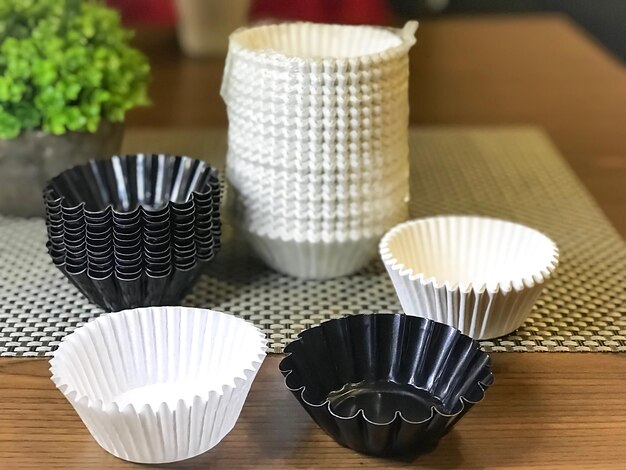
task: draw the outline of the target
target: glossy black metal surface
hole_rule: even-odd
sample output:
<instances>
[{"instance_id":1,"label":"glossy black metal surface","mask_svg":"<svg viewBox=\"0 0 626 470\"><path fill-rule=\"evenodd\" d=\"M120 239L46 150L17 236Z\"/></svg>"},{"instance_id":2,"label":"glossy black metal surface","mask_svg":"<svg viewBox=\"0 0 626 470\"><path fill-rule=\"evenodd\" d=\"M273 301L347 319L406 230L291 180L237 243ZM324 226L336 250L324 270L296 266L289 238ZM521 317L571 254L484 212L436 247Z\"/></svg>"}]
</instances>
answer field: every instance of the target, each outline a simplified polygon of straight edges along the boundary
<instances>
[{"instance_id":1,"label":"glossy black metal surface","mask_svg":"<svg viewBox=\"0 0 626 470\"><path fill-rule=\"evenodd\" d=\"M116 213L132 213L138 208L157 213L170 205L182 210L189 209L195 196L200 196L202 201L207 200L201 196L214 193L214 189L219 187L217 171L203 161L187 157L160 155L136 154L138 155L117 156L104 160L92 160L87 164L74 167L63 172L51 180L44 191L47 202L75 210L81 208L95 214L110 207Z\"/></svg>"},{"instance_id":2,"label":"glossy black metal surface","mask_svg":"<svg viewBox=\"0 0 626 470\"><path fill-rule=\"evenodd\" d=\"M221 226L220 215L220 187L217 171L203 162L185 157L147 156L137 155L92 162L87 165L70 169L53 179L44 192L48 238L47 248L54 264L94 303L107 310L114 310L153 305L177 304L192 286L208 262L213 259L220 247Z\"/></svg>"},{"instance_id":3,"label":"glossy black metal surface","mask_svg":"<svg viewBox=\"0 0 626 470\"><path fill-rule=\"evenodd\" d=\"M400 314L378 314L374 315L357 315L330 321L300 333L299 338L285 348L286 357L279 363L286 385L318 425L341 444L363 453L382 455L418 454L431 449L474 404L483 399L485 390L493 383L489 356L481 351L478 343L455 329L426 319Z\"/></svg>"}]
</instances>

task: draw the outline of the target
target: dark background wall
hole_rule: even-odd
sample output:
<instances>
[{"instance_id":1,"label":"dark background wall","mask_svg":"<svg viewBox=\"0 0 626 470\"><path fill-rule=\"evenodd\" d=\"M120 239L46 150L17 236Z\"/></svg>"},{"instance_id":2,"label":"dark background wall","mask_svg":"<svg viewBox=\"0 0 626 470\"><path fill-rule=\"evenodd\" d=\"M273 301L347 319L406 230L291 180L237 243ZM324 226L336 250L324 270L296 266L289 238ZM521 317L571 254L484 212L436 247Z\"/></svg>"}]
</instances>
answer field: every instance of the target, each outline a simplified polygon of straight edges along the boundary
<instances>
[{"instance_id":1,"label":"dark background wall","mask_svg":"<svg viewBox=\"0 0 626 470\"><path fill-rule=\"evenodd\" d=\"M397 12L405 16L446 15L476 13L505 13L542 12L561 12L569 15L602 43L608 49L622 61L626 60L626 0L391 0Z\"/></svg>"}]
</instances>

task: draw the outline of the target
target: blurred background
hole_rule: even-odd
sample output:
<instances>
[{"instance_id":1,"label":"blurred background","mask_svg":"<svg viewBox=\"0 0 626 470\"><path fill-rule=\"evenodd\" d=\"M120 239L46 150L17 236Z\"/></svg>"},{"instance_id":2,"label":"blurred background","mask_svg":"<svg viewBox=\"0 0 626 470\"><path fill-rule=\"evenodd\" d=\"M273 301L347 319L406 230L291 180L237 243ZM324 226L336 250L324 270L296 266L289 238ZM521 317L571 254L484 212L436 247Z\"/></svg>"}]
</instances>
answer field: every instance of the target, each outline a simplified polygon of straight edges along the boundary
<instances>
[{"instance_id":1,"label":"blurred background","mask_svg":"<svg viewBox=\"0 0 626 470\"><path fill-rule=\"evenodd\" d=\"M408 19L418 19L417 46L411 50L409 99L411 126L454 126L533 125L545 130L619 230L626 234L624 206L626 199L626 139L623 128L626 99L626 0L227 0L108 0L110 5L120 9L125 23L137 30L135 45L147 54L153 71L149 92L152 106L133 109L127 115L126 126L171 127L225 126L227 122L225 107L219 93L228 34L240 25L275 20L305 20L322 22L400 25Z\"/></svg>"},{"instance_id":2,"label":"blurred background","mask_svg":"<svg viewBox=\"0 0 626 470\"><path fill-rule=\"evenodd\" d=\"M41 162L34 158L31 167L16 155L39 155L33 148L59 149L54 160L59 167L68 166L67 156L76 154L83 138L94 145L121 144L123 128L201 128L227 125L226 109L220 91L229 34L242 25L270 21L301 20L330 23L400 25L408 19L418 19L417 45L410 50L410 122L412 126L535 126L546 132L621 232L626 234L626 137L623 126L626 121L626 0L97 0L120 12L123 24L135 31L133 40L120 28L117 16L88 1L62 0L0 0L0 32L17 31L20 41L6 39L0 60L10 64L0 77L0 157L0 163L13 161L11 171L0 168L0 188L14 181L13 207L24 206L19 183L14 174L46 176ZM47 49L77 35L86 34L99 38L82 47L61 48L38 58L38 67L24 67L24 54L34 55L31 39ZM70 8L78 16L77 31L54 30L54 14L68 17ZM41 22L50 32L30 39L31 30L23 24ZM27 130L46 130L46 139L32 138ZM94 134L93 138L71 131L87 129ZM101 56L97 62L90 59L91 48ZM97 36L92 29L96 23L101 30ZM38 194L33 206L41 210Z\"/></svg>"},{"instance_id":3,"label":"blurred background","mask_svg":"<svg viewBox=\"0 0 626 470\"><path fill-rule=\"evenodd\" d=\"M539 12L554 12L566 14L589 32L608 49L623 60L626 56L626 1L620 0L475 0L391 0L400 14L409 15L430 15L428 16L464 14L501 13L513 14Z\"/></svg>"},{"instance_id":4,"label":"blurred background","mask_svg":"<svg viewBox=\"0 0 626 470\"><path fill-rule=\"evenodd\" d=\"M386 24L409 18L420 18L443 17L462 14L479 14L490 13L513 14L540 12L556 12L566 14L584 28L617 57L624 61L626 57L626 0L389 0L232 0L216 2L203 0L108 0L108 4L121 10L125 23L130 25L161 24L175 24L177 17L189 16L189 11L202 12L209 17L229 16L231 21L261 21L267 19L291 20L295 19L322 22Z\"/></svg>"}]
</instances>

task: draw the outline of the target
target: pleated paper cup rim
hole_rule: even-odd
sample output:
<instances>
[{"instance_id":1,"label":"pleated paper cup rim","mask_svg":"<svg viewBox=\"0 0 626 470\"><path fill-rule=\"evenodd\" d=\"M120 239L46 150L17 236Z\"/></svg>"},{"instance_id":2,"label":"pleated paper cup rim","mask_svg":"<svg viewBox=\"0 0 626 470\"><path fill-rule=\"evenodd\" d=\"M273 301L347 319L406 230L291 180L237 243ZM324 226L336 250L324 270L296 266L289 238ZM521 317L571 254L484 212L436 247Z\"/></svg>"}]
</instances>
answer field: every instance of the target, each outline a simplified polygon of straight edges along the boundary
<instances>
[{"instance_id":1,"label":"pleated paper cup rim","mask_svg":"<svg viewBox=\"0 0 626 470\"><path fill-rule=\"evenodd\" d=\"M409 166L407 155L402 155L394 161L379 165L370 165L365 162L354 163L355 171L338 167L328 171L322 170L317 173L286 169L275 169L259 163L252 163L237 161L235 157L229 162L228 173L230 179L233 174L241 178L247 178L247 187L260 185L266 180L266 187L286 186L308 191L325 192L331 192L337 189L359 191L371 190L380 185L392 186L393 184L407 179Z\"/></svg>"},{"instance_id":2,"label":"pleated paper cup rim","mask_svg":"<svg viewBox=\"0 0 626 470\"><path fill-rule=\"evenodd\" d=\"M387 269L396 273L401 277L405 277L412 281L419 281L422 285L431 286L436 289L444 288L449 291L458 291L464 293L475 292L479 294L484 292L497 293L519 292L543 283L552 276L559 263L559 251L557 246L548 236L536 229L515 222L484 216L458 215L444 215L440 216L421 218L404 222L392 228L382 237L379 247L380 256ZM390 245L393 239L403 232L410 230L417 226L433 223L444 219L470 220L479 223L506 224L535 237L542 237L544 242L550 246L550 254L545 260L540 267L527 274L510 279L502 280L492 285L494 283L482 282L478 283L470 282L451 282L450 280L433 277L427 277L425 273L403 263L397 258Z\"/></svg>"},{"instance_id":3,"label":"pleated paper cup rim","mask_svg":"<svg viewBox=\"0 0 626 470\"><path fill-rule=\"evenodd\" d=\"M237 224L239 229L256 236L263 237L275 242L303 243L316 244L330 244L350 242L357 242L362 240L379 239L384 231L384 229L374 228L369 227L365 229L341 231L325 232L321 230L297 231L297 232L286 229L277 229L271 226L255 224Z\"/></svg>"},{"instance_id":4,"label":"pleated paper cup rim","mask_svg":"<svg viewBox=\"0 0 626 470\"><path fill-rule=\"evenodd\" d=\"M245 383L255 377L267 354L267 346L268 342L264 333L251 323L227 313L206 309L187 307L160 307L146 307L130 309L103 315L89 322L77 329L63 340L49 362L52 381L68 400L73 403L84 403L90 409L122 411L131 410L136 413L140 413L144 410L150 410L155 413L164 409L171 411L176 410L182 402L185 407L189 407L199 399L205 402L209 400L211 393L215 393L219 396L223 396L228 390L234 390L239 388ZM116 399L104 401L100 399L91 397L87 394L82 394L68 383L67 379L59 373L57 364L62 360L57 354L63 354L67 344L73 341L74 335L84 335L91 329L95 329L97 324L104 322L106 317L115 316L119 317L153 309L174 310L170 315L176 315L175 310L179 309L189 310L199 313L231 317L241 325L256 330L259 340L258 351L245 367L241 370L234 371L229 377L230 382L221 385L221 389L207 391L205 397L197 394L173 402L161 401L157 407L147 403L139 407L132 403L120 406Z\"/></svg>"},{"instance_id":5,"label":"pleated paper cup rim","mask_svg":"<svg viewBox=\"0 0 626 470\"><path fill-rule=\"evenodd\" d=\"M405 60L409 50L416 42L415 36L418 26L417 21L410 21L401 29L366 26L329 25L310 23L290 23L241 28L232 33L229 39L229 46L220 93L227 105L234 94L231 83L237 79L233 75L233 62L242 61L254 62L259 71L264 70L270 75L287 71L290 81L292 76L302 74L305 70L314 69L313 74L319 76L327 66L334 67L339 65L347 70L349 64L366 64L368 68L375 64L380 67L399 61ZM385 35L389 38L395 39L381 49L364 51L363 55L356 54L345 57L324 55L312 56L298 56L277 50L276 46L253 48L242 41L245 36L267 30L281 28L316 28L326 32L318 35L327 38L331 36L326 30L330 28L353 28ZM344 39L344 43L350 42Z\"/></svg>"},{"instance_id":6,"label":"pleated paper cup rim","mask_svg":"<svg viewBox=\"0 0 626 470\"><path fill-rule=\"evenodd\" d=\"M284 214L279 212L258 214L245 218L238 214L239 221L237 225L251 230L261 235L276 239L280 238L286 241L331 241L354 240L365 237L376 237L379 242L386 229L407 219L408 213L407 205L402 205L400 209L385 215L379 215L366 219L356 216L347 216L340 218L323 218L297 219L292 215Z\"/></svg>"},{"instance_id":7,"label":"pleated paper cup rim","mask_svg":"<svg viewBox=\"0 0 626 470\"><path fill-rule=\"evenodd\" d=\"M306 385L294 386L289 385L289 377L295 370L287 368L286 364L289 364L289 358L295 353L286 351L289 345L302 341L302 336L307 334L307 331L322 327L323 323L336 322L345 322L349 317L398 316L403 316L412 321L419 321L433 324L437 327L456 331L459 337L466 338L480 350L479 342L475 340L453 327L425 318L396 314L371 313L345 316L341 318L330 320L299 333L297 338L285 348L285 356L279 364L279 368L284 377L285 387L291 392L299 395L303 403L312 408L323 408L334 418L347 421L355 419L361 416L366 422L375 426L388 426L399 420L410 425L418 425L432 420L436 415L447 418L455 417L464 413L466 405L475 405L484 399L486 390L493 384L494 379L491 370L491 360L487 353L482 352L488 358L485 367L489 372L486 380L477 380L475 385L481 390L481 396L476 400L470 400L463 396L459 398L461 405L458 411L451 413L444 412L434 405L430 407L430 416L422 420L413 421L404 417L401 411L397 410L391 420L381 422L372 420L367 417L364 410L360 408L352 415L347 416L339 414L332 410L330 399L326 399L320 402L314 402L305 398Z\"/></svg>"},{"instance_id":8,"label":"pleated paper cup rim","mask_svg":"<svg viewBox=\"0 0 626 470\"><path fill-rule=\"evenodd\" d=\"M373 191L363 197L343 197L331 199L324 196L315 198L296 198L294 193L280 189L275 191L267 190L265 194L260 191L252 191L246 192L233 189L235 195L233 197L237 204L249 211L265 213L279 213L291 216L296 214L298 219L309 219L314 214L322 214L329 215L334 219L341 213L343 217L356 218L364 217L370 219L383 217L399 210L409 202L410 198L409 191L406 187L405 181L399 181L396 185L396 189L382 195Z\"/></svg>"},{"instance_id":9,"label":"pleated paper cup rim","mask_svg":"<svg viewBox=\"0 0 626 470\"><path fill-rule=\"evenodd\" d=\"M415 34L418 28L418 21L408 21L402 29L362 25L337 25L302 22L290 22L239 28L229 36L229 53L241 53L267 57L267 59L277 59L295 65L315 63L330 61L334 62L356 60L367 60L373 62L398 54L406 53L415 43ZM362 54L350 55L335 55L327 54L308 57L298 56L281 51L274 47L252 47L246 42L247 36L268 30L289 29L289 34L293 29L314 28L319 29L323 33L328 33L330 29L356 30L369 30L372 34L376 33L387 37L386 39L394 39L395 44L390 47L369 51Z\"/></svg>"},{"instance_id":10,"label":"pleated paper cup rim","mask_svg":"<svg viewBox=\"0 0 626 470\"><path fill-rule=\"evenodd\" d=\"M253 216L248 217L244 223L253 226L261 226L274 227L280 224L287 226L294 225L293 230L312 229L316 227L332 227L343 230L352 227L356 229L373 228L379 227L381 223L392 220L397 223L405 219L408 211L404 202L398 202L393 210L384 211L380 210L372 210L366 213L329 211L322 210L312 211L305 209L299 209L287 210L283 208L274 209L270 211L263 211L261 207L255 208Z\"/></svg>"}]
</instances>

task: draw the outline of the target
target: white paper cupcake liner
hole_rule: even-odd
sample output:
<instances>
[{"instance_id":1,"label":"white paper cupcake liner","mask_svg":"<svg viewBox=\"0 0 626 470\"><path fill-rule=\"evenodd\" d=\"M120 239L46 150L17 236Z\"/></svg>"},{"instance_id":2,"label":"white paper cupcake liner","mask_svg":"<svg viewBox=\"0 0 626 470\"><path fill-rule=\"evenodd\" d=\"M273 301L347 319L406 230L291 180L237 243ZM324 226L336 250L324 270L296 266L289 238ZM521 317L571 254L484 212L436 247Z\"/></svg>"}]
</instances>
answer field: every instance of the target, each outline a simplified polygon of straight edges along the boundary
<instances>
[{"instance_id":1,"label":"white paper cupcake liner","mask_svg":"<svg viewBox=\"0 0 626 470\"><path fill-rule=\"evenodd\" d=\"M273 97L268 90L266 95L258 96L247 96L243 90L237 98L233 98L229 104L228 108L231 119L247 119L251 127L262 125L267 134L271 135L284 127L295 130L299 130L340 129L348 117L350 126L361 128L375 128L376 119L393 117L392 112L401 110L407 106L405 102L408 89L408 68L393 81L371 87L361 85L347 91L335 89L327 90L319 97L307 95L305 90L283 91L273 90Z\"/></svg>"},{"instance_id":2,"label":"white paper cupcake liner","mask_svg":"<svg viewBox=\"0 0 626 470\"><path fill-rule=\"evenodd\" d=\"M249 92L256 82L259 91L258 78L250 83L232 78L232 95L228 104L230 115L248 118L253 116L260 123L268 127L283 125L286 120L291 128L314 128L322 123L328 128L334 127L333 117L338 123L346 112L361 125L367 127L370 117L384 115L384 111L393 106L399 106L405 97L408 89L408 62L402 62L403 67L399 67L394 77L385 78L379 77L379 82L353 84L341 86L334 84L329 86L321 85L315 88L308 84L295 84L291 86L271 85L266 82L259 88L263 95L256 95ZM255 78L258 72L249 71L249 75ZM320 121L308 121L312 117L317 117ZM341 77L332 77L337 81ZM355 110L364 110L356 113Z\"/></svg>"},{"instance_id":3,"label":"white paper cupcake liner","mask_svg":"<svg viewBox=\"0 0 626 470\"><path fill-rule=\"evenodd\" d=\"M62 343L50 362L53 381L73 406L94 438L106 450L120 459L141 463L162 463L178 461L201 454L216 445L235 425L251 385L265 357L266 341L262 332L250 324L231 315L207 310L179 307L155 307L123 311L102 316L78 329Z\"/></svg>"},{"instance_id":4,"label":"white paper cupcake liner","mask_svg":"<svg viewBox=\"0 0 626 470\"><path fill-rule=\"evenodd\" d=\"M372 225L376 227L390 218L397 221L396 214L400 212L406 213L409 196L408 189L400 188L400 190L385 196L381 195L378 200L368 201L335 201L321 202L305 201L297 202L281 198L263 197L256 201L242 199L238 193L233 190L227 208L239 221L247 223L264 221L270 224L276 223L277 220L284 220L289 224L314 224L319 221L353 224L360 226L367 226ZM387 224L387 228L393 226Z\"/></svg>"},{"instance_id":5,"label":"white paper cupcake liner","mask_svg":"<svg viewBox=\"0 0 626 470\"><path fill-rule=\"evenodd\" d=\"M250 149L242 149L236 146L229 152L228 171L249 172L257 168L265 168L274 173L274 177L280 181L319 184L329 181L333 183L358 183L395 176L397 172L405 171L409 166L407 157L408 149L406 144L392 147L386 157L380 152L367 154L364 152L359 155L356 151L348 156L344 156L348 153L345 149L340 153L333 153L332 149L326 150L322 153L310 154L309 160L305 156L308 151L294 147L290 150L292 157L290 161L286 149L276 149L276 158L272 158L272 153L263 151L253 155ZM255 180L261 179L258 175ZM350 147L352 143L345 146Z\"/></svg>"},{"instance_id":6,"label":"white paper cupcake liner","mask_svg":"<svg viewBox=\"0 0 626 470\"><path fill-rule=\"evenodd\" d=\"M243 199L237 190L230 186L226 206L226 210L237 224L258 232L279 234L290 237L305 237L310 240L319 240L315 237L340 237L350 233L357 237L366 237L381 236L386 230L407 219L409 195L408 183L398 185L398 190L386 195L380 195L373 201L305 201L300 202L287 198L274 198L259 194L256 201L254 198Z\"/></svg>"},{"instance_id":7,"label":"white paper cupcake liner","mask_svg":"<svg viewBox=\"0 0 626 470\"><path fill-rule=\"evenodd\" d=\"M262 124L269 127L279 125L288 120L291 128L315 128L326 118L326 127L333 127L332 117L341 119L344 113L352 113L351 117L362 125L367 126L369 117L384 115L386 110L393 106L400 105L408 90L408 62L402 62L403 67L399 67L395 76L368 83L357 83L340 87L336 85L313 87L309 84L282 85L265 83L259 87L258 71L247 72L256 78L256 82L235 81L231 86L231 97L228 103L229 111L241 117L255 117ZM255 96L251 91L254 82L263 94ZM312 117L320 118L320 122L306 121ZM366 111L357 113L353 110L364 110Z\"/></svg>"},{"instance_id":8,"label":"white paper cupcake liner","mask_svg":"<svg viewBox=\"0 0 626 470\"><path fill-rule=\"evenodd\" d=\"M241 230L251 231L258 234L262 234L271 238L276 238L301 242L317 243L322 242L326 243L341 242L366 238L375 238L380 239L386 228L397 224L407 219L406 215L399 211L396 216L387 220L382 220L377 226L365 227L344 227L333 225L326 226L320 222L310 226L303 226L295 227L287 221L278 221L273 225L256 222L246 224L242 224L238 221L235 225Z\"/></svg>"},{"instance_id":9,"label":"white paper cupcake liner","mask_svg":"<svg viewBox=\"0 0 626 470\"><path fill-rule=\"evenodd\" d=\"M408 210L399 210L392 215L382 218L376 222L362 223L339 223L332 221L302 221L292 222L288 218L282 219L275 217L273 223L269 220L256 220L245 223L238 222L239 227L245 227L256 232L276 234L276 236L315 241L332 241L361 238L380 237L384 229L402 222L407 218Z\"/></svg>"},{"instance_id":10,"label":"white paper cupcake liner","mask_svg":"<svg viewBox=\"0 0 626 470\"><path fill-rule=\"evenodd\" d=\"M230 97L228 105L243 101L254 96L250 88L256 83L257 87L267 93L259 97L266 102L278 104L296 102L306 108L314 107L316 100L344 96L360 96L362 102L386 95L392 95L396 91L389 87L380 87L379 84L396 83L400 84L406 77L408 60L408 53L386 63L374 64L356 71L341 70L331 68L303 73L292 70L282 71L262 63L250 61L231 55L228 82ZM360 93L366 91L367 95Z\"/></svg>"},{"instance_id":11,"label":"white paper cupcake liner","mask_svg":"<svg viewBox=\"0 0 626 470\"><path fill-rule=\"evenodd\" d=\"M406 217L395 214L395 201L401 199L398 211L403 212L408 191L408 51L415 42L416 22L410 22L401 30L364 26L347 26L298 23L262 26L238 30L231 37L221 93L229 109L229 151L227 156L226 175L234 195L233 222L249 231L275 239L312 243L333 243L346 239L377 238L392 224ZM360 201L356 206L343 205L337 210L341 224L309 222L321 211L334 212L340 199ZM299 217L304 201L311 203ZM401 197L390 196L395 190Z\"/></svg>"},{"instance_id":12,"label":"white paper cupcake liner","mask_svg":"<svg viewBox=\"0 0 626 470\"><path fill-rule=\"evenodd\" d=\"M406 43L397 48L395 55L388 55L383 59L371 61L367 57L339 58L316 58L288 57L256 50L242 48L231 42L227 56L224 79L224 85L230 87L236 81L247 85L257 79L258 86L266 88L273 93L271 86L282 87L282 91L291 87L318 87L344 89L362 84L370 85L394 79L407 63L409 48ZM230 89L222 88L222 91L234 91ZM414 35L409 41L415 41ZM263 81L258 81L261 76Z\"/></svg>"},{"instance_id":13,"label":"white paper cupcake liner","mask_svg":"<svg viewBox=\"0 0 626 470\"><path fill-rule=\"evenodd\" d=\"M338 155L311 156L309 162L295 163L298 159L296 154L289 166L283 166L282 161L276 162L268 157L265 163L249 161L234 149L229 155L227 171L229 175L238 174L246 180L242 182L252 184L260 182L266 185L269 181L287 185L296 185L305 188L321 189L325 187L332 188L339 186L357 187L382 183L402 177L407 174L409 169L408 156L408 149L398 146L388 159L378 158L374 159L367 156L352 156L348 158Z\"/></svg>"},{"instance_id":14,"label":"white paper cupcake liner","mask_svg":"<svg viewBox=\"0 0 626 470\"><path fill-rule=\"evenodd\" d=\"M335 59L342 58L357 58L368 57L370 61L377 55L401 47L408 36L413 36L418 24L412 22L406 25L406 31L366 26L350 26L298 22L268 25L238 30L231 37L231 41L251 50L263 51L269 55L290 58L299 58L304 61L325 58Z\"/></svg>"},{"instance_id":15,"label":"white paper cupcake liner","mask_svg":"<svg viewBox=\"0 0 626 470\"><path fill-rule=\"evenodd\" d=\"M262 97L267 102L283 103L296 101L306 107L313 103L315 99L331 95L357 95L362 87L376 95L393 92L388 88L379 89L377 85L401 79L403 74L407 74L408 54L397 56L392 60L367 66L360 65L355 69L344 60L339 60L336 65L330 65L321 67L313 66L306 72L300 70L275 68L263 59L250 58L252 54L243 55L236 51L230 55L228 82L230 97L229 104L252 97L251 87L255 82L258 88L266 92ZM258 80L261 75L263 80ZM368 98L363 96L364 101Z\"/></svg>"},{"instance_id":16,"label":"white paper cupcake liner","mask_svg":"<svg viewBox=\"0 0 626 470\"><path fill-rule=\"evenodd\" d=\"M351 240L324 242L286 240L256 233L245 229L241 231L254 251L264 263L276 271L292 276L305 279L327 279L352 274L365 266L376 255L376 248L380 237L366 238Z\"/></svg>"},{"instance_id":17,"label":"white paper cupcake liner","mask_svg":"<svg viewBox=\"0 0 626 470\"><path fill-rule=\"evenodd\" d=\"M263 105L259 111L254 113L249 108L230 106L228 110L230 127L235 128L232 141L243 146L246 140L236 139L242 133L246 133L257 140L278 149L292 141L299 145L308 145L307 150L314 150L309 147L318 143L335 141L339 144L346 142L364 143L380 141L391 144L399 133L407 132L407 120L408 106L406 89L398 91L399 95L395 100L386 99L380 103L362 104L357 103L345 108L333 107L330 103L318 110L308 110L300 116L295 117L272 113L271 107ZM291 108L300 105L294 104L282 113L287 114Z\"/></svg>"},{"instance_id":18,"label":"white paper cupcake liner","mask_svg":"<svg viewBox=\"0 0 626 470\"><path fill-rule=\"evenodd\" d=\"M373 27L355 27L296 23L288 25L273 25L242 30L233 34L224 77L222 93L228 106L230 129L244 132L244 137L240 139L234 131L229 139L229 146L255 138L254 147L273 150L282 139L294 144L293 134L316 135L327 142L341 141L341 136L333 135L352 130L358 135L366 136L369 130L406 128L408 115L407 91L408 87L408 50L414 42L416 23L410 23L402 30L390 30ZM369 38L365 43L329 44L328 39L341 40L365 35ZM328 49L327 57L309 57L311 48ZM342 52L335 47L350 49L349 58L332 56ZM302 38L303 33L308 38L306 43L295 47L295 37ZM279 51L282 47L289 49L285 55ZM305 57L296 56L300 48ZM280 62L288 66L282 72ZM354 81L358 70L358 79Z\"/></svg>"},{"instance_id":19,"label":"white paper cupcake liner","mask_svg":"<svg viewBox=\"0 0 626 470\"><path fill-rule=\"evenodd\" d=\"M313 182L299 181L295 178L273 178L269 172L262 172L263 177L252 177L253 171L242 171L229 167L226 172L229 184L238 191L241 198L259 202L264 199L284 198L300 202L316 201L334 204L336 201L375 202L402 191L406 191L407 182L409 177L409 166L398 165L397 170L394 174L378 176L364 179L358 182L329 177L320 182Z\"/></svg>"},{"instance_id":20,"label":"white paper cupcake liner","mask_svg":"<svg viewBox=\"0 0 626 470\"><path fill-rule=\"evenodd\" d=\"M237 171L228 172L227 180L230 186L240 200L251 207L255 205L265 206L273 203L302 208L307 206L314 207L324 207L330 209L340 207L347 209L351 205L357 207L358 211L365 210L369 211L377 207L386 205L388 201L394 202L401 199L409 190L408 184L409 172L408 168L394 175L376 182L364 183L360 186L345 184L313 186L268 178L251 183L245 180L245 175Z\"/></svg>"},{"instance_id":21,"label":"white paper cupcake liner","mask_svg":"<svg viewBox=\"0 0 626 470\"><path fill-rule=\"evenodd\" d=\"M392 204L373 206L371 210L364 210L351 206L347 209L339 208L324 208L304 207L300 208L286 207L274 203L271 208L264 210L260 206L247 213L245 208L234 208L236 212L242 221L250 220L259 222L265 220L269 221L276 220L284 221L288 224L314 224L318 222L333 223L337 225L346 224L358 226L378 225L391 217L396 220L396 213L406 212L407 198L398 199Z\"/></svg>"},{"instance_id":22,"label":"white paper cupcake liner","mask_svg":"<svg viewBox=\"0 0 626 470\"><path fill-rule=\"evenodd\" d=\"M228 56L224 76L223 96L227 97L230 76L238 62L251 63L256 68L263 68L277 73L286 72L289 77L305 74L340 73L353 72L391 62L406 55L411 46L415 43L415 33L417 29L417 22L408 22L402 30L365 26L328 25L311 23L288 23L242 28L230 35Z\"/></svg>"},{"instance_id":23,"label":"white paper cupcake liner","mask_svg":"<svg viewBox=\"0 0 626 470\"><path fill-rule=\"evenodd\" d=\"M322 141L310 147L300 147L298 141L293 138L291 147L284 145L278 147L270 145L263 147L267 142L262 142L251 137L245 144L234 143L229 147L227 160L228 164L227 171L244 171L257 167L276 174L276 178L290 180L296 177L307 182L317 183L316 179L324 179L330 176L348 181L365 179L392 175L397 167L399 172L408 167L408 145L406 130L396 136L395 142L373 141L367 144L351 142L342 143Z\"/></svg>"},{"instance_id":24,"label":"white paper cupcake liner","mask_svg":"<svg viewBox=\"0 0 626 470\"><path fill-rule=\"evenodd\" d=\"M345 206L349 204L358 204L362 206L371 206L384 203L391 199L395 201L400 193L404 194L408 192L409 167L398 171L395 175L377 180L365 181L359 184L342 183L330 184L300 184L294 181L287 181L268 178L251 181L246 180L246 174L236 171L228 171L227 179L232 188L236 191L241 200L247 204L265 205L274 201L284 201L286 206L301 206L305 205L330 207Z\"/></svg>"},{"instance_id":25,"label":"white paper cupcake liner","mask_svg":"<svg viewBox=\"0 0 626 470\"><path fill-rule=\"evenodd\" d=\"M550 277L558 265L559 252L554 242L538 231L515 223L482 217L462 216L441 216L410 221L393 228L380 241L380 255L387 268L403 309L408 314L429 318L449 325L476 339L490 339L510 333L523 324L542 289L544 281Z\"/></svg>"},{"instance_id":26,"label":"white paper cupcake liner","mask_svg":"<svg viewBox=\"0 0 626 470\"><path fill-rule=\"evenodd\" d=\"M286 119L289 128L317 130L322 126L327 129L340 128L344 119L349 117L353 126L366 128L372 126L372 119L390 116L391 109L402 104L408 91L408 74L400 74L401 81L382 84L376 87L378 91L370 91L365 87L359 86L358 90L350 90L348 94L338 90L327 91L321 97L305 96L302 91L296 92L294 97L277 94L275 98L270 96L256 97L243 95L229 103L229 111L233 118L250 119L250 125L261 124L269 130L275 131L284 125ZM388 91L378 90L381 86L389 87ZM315 117L316 121L308 120Z\"/></svg>"},{"instance_id":27,"label":"white paper cupcake liner","mask_svg":"<svg viewBox=\"0 0 626 470\"><path fill-rule=\"evenodd\" d=\"M287 191L297 195L307 192L331 191L333 193L340 191L383 193L390 192L401 181L407 179L409 174L408 148L398 148L396 153L386 161L372 162L368 159L346 163L332 160L331 156L323 159L328 161L323 163L308 162L303 169L287 168L259 162L251 162L243 158L235 150L229 151L226 169L226 177L242 192L272 189ZM268 156L267 161L273 161ZM312 156L311 160L316 159Z\"/></svg>"}]
</instances>

